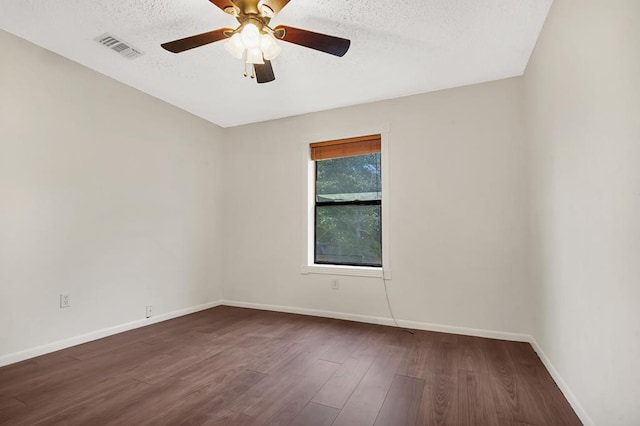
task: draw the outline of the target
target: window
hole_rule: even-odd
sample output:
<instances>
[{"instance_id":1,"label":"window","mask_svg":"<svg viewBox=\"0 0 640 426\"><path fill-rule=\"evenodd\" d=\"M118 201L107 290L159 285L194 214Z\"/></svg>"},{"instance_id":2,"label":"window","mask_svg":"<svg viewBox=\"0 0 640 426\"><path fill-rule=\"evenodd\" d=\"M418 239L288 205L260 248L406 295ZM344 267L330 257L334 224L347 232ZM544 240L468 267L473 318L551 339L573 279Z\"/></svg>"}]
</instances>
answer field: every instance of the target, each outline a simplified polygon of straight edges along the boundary
<instances>
[{"instance_id":1,"label":"window","mask_svg":"<svg viewBox=\"0 0 640 426\"><path fill-rule=\"evenodd\" d=\"M315 163L314 250L314 264L320 264L382 267L382 216L381 139L380 135L363 137L311 144L311 158Z\"/></svg>"}]
</instances>

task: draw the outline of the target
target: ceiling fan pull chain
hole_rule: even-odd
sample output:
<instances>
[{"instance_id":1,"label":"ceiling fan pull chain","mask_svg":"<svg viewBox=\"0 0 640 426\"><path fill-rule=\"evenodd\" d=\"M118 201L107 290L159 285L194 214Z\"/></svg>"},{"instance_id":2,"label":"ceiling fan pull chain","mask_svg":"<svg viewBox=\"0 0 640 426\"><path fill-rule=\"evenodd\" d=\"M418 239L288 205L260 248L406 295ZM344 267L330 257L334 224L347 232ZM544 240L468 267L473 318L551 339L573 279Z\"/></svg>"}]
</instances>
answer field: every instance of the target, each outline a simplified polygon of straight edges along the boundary
<instances>
[{"instance_id":1,"label":"ceiling fan pull chain","mask_svg":"<svg viewBox=\"0 0 640 426\"><path fill-rule=\"evenodd\" d=\"M244 67L244 72L243 74L245 78L248 77L247 69L247 65L245 62Z\"/></svg>"}]
</instances>

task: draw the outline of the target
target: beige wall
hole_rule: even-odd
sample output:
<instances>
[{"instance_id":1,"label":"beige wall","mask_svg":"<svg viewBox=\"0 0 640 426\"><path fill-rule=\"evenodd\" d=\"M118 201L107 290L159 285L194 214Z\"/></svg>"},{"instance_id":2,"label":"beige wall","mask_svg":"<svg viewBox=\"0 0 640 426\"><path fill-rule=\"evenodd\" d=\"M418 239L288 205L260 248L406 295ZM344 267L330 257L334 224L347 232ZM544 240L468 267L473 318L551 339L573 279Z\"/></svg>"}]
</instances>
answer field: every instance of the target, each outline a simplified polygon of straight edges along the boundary
<instances>
[{"instance_id":1,"label":"beige wall","mask_svg":"<svg viewBox=\"0 0 640 426\"><path fill-rule=\"evenodd\" d=\"M591 419L598 425L640 425L640 164L640 3L636 0L556 0L525 75L526 111L531 148L532 191L533 281L539 303L537 312L535 336L550 360Z\"/></svg>"},{"instance_id":2,"label":"beige wall","mask_svg":"<svg viewBox=\"0 0 640 426\"><path fill-rule=\"evenodd\" d=\"M0 49L5 55L0 71L0 356L144 318L146 304L154 304L156 316L221 298L220 191L220 162L221 130L213 125L0 30ZM70 293L72 308L59 309L59 293Z\"/></svg>"},{"instance_id":3,"label":"beige wall","mask_svg":"<svg viewBox=\"0 0 640 426\"><path fill-rule=\"evenodd\" d=\"M526 148L522 132L521 79L510 79L496 82L341 109L230 129L225 147L225 252L224 297L229 300L382 317L389 317L381 280L376 278L340 277L340 291L331 290L331 275L300 275L306 251L306 198L308 146L311 142L389 130L383 143L388 143L388 168L389 190L383 195L389 214L382 219L390 228L390 255L392 279L389 283L390 299L398 319L472 328L531 334L533 309L530 303L532 293L527 281L527 195Z\"/></svg>"}]
</instances>

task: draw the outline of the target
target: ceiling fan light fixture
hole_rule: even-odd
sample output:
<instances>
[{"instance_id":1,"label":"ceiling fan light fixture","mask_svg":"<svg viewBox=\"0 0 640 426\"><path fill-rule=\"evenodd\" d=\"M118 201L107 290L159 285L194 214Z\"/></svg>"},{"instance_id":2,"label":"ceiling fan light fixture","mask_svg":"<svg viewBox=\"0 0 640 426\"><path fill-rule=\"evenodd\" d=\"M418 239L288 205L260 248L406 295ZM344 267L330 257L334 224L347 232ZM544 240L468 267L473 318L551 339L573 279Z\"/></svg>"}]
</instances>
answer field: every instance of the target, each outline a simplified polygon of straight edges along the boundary
<instances>
[{"instance_id":1,"label":"ceiling fan light fixture","mask_svg":"<svg viewBox=\"0 0 640 426\"><path fill-rule=\"evenodd\" d=\"M276 41L274 37L269 34L263 33L260 38L260 47L262 51L265 60L271 60L278 56L281 50L281 48Z\"/></svg>"},{"instance_id":2,"label":"ceiling fan light fixture","mask_svg":"<svg viewBox=\"0 0 640 426\"><path fill-rule=\"evenodd\" d=\"M245 47L242 41L240 34L236 33L230 39L225 42L224 46L227 51L234 57L238 59L242 59L244 54Z\"/></svg>"},{"instance_id":3,"label":"ceiling fan light fixture","mask_svg":"<svg viewBox=\"0 0 640 426\"><path fill-rule=\"evenodd\" d=\"M246 62L250 64L264 64L263 54L260 48L256 47L257 48L253 48L247 49L247 58Z\"/></svg>"}]
</instances>

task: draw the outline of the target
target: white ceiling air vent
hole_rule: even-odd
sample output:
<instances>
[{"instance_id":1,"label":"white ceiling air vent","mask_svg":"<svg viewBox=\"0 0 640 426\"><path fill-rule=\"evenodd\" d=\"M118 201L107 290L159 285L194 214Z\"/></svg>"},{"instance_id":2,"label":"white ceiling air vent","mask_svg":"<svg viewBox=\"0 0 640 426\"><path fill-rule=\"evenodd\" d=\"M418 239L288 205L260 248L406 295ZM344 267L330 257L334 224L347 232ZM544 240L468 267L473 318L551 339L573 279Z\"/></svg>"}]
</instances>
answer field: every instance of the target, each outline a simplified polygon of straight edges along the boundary
<instances>
[{"instance_id":1,"label":"white ceiling air vent","mask_svg":"<svg viewBox=\"0 0 640 426\"><path fill-rule=\"evenodd\" d=\"M133 59L138 57L143 54L140 50L134 47L130 44L121 40L120 38L108 33L102 35L94 39L94 40L103 45L118 53L124 57L128 59Z\"/></svg>"}]
</instances>

